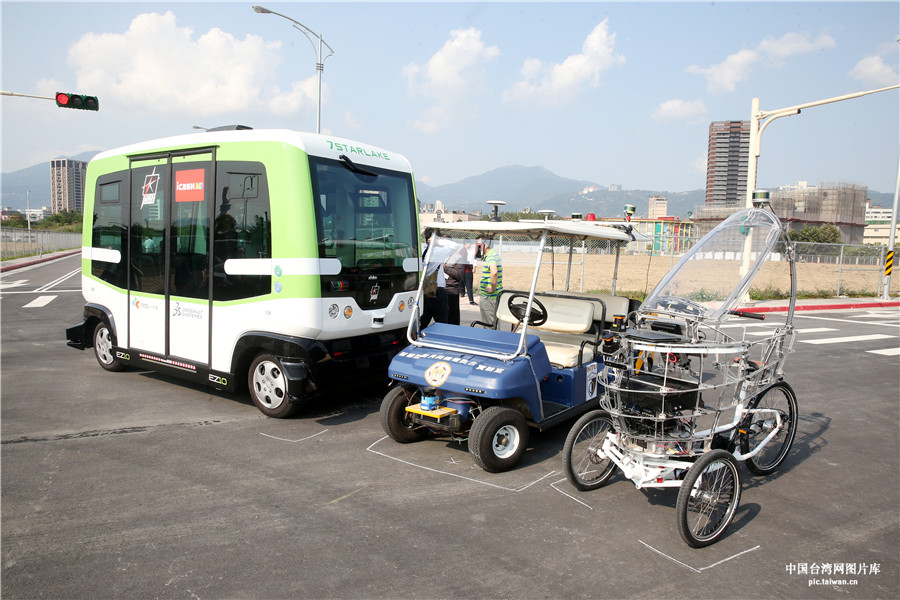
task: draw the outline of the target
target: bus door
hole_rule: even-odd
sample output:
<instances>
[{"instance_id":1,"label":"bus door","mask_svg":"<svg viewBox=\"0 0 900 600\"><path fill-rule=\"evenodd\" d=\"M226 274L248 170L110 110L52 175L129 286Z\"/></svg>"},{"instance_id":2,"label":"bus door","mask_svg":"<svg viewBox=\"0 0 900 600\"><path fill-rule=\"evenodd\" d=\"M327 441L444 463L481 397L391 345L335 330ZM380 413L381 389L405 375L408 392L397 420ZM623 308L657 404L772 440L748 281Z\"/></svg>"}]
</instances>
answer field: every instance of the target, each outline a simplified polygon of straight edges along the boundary
<instances>
[{"instance_id":1,"label":"bus door","mask_svg":"<svg viewBox=\"0 0 900 600\"><path fill-rule=\"evenodd\" d=\"M131 278L129 301L129 346L165 357L164 364L189 368L179 363L178 358L205 365L209 364L210 298L210 238L209 215L213 175L213 156L208 150L200 154L180 154L157 159L132 162L132 196L130 258ZM143 356L148 360L159 360L158 356Z\"/></svg>"}]
</instances>

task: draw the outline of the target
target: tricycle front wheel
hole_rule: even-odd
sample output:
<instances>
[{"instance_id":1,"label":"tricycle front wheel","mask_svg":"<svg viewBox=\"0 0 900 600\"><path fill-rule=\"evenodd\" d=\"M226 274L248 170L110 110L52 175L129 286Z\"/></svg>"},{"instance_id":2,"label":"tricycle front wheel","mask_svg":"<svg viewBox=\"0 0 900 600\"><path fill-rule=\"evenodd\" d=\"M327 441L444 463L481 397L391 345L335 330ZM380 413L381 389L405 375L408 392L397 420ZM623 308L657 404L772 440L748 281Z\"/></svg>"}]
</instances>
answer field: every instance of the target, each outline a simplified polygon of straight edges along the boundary
<instances>
[{"instance_id":1,"label":"tricycle front wheel","mask_svg":"<svg viewBox=\"0 0 900 600\"><path fill-rule=\"evenodd\" d=\"M691 547L698 548L709 546L720 539L731 522L740 500L741 492L741 482L740 471L736 459L725 450L717 449L703 454L688 470L678 494L676 506L677 527L684 541Z\"/></svg>"},{"instance_id":2,"label":"tricycle front wheel","mask_svg":"<svg viewBox=\"0 0 900 600\"><path fill-rule=\"evenodd\" d=\"M607 434L613 427L612 419L606 411L596 410L583 415L574 425L567 436L563 451L563 467L568 479L577 490L584 491L594 490L603 486L611 477L615 468L613 461L600 455L599 451Z\"/></svg>"}]
</instances>

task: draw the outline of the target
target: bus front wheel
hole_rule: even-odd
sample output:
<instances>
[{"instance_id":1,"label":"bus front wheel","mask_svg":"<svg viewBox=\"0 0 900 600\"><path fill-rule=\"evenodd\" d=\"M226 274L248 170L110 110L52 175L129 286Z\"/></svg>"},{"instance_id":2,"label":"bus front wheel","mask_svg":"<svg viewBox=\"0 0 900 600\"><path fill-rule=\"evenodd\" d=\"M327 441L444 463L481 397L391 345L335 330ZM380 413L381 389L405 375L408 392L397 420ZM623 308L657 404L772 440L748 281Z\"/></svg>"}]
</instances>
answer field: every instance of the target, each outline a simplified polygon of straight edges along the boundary
<instances>
[{"instance_id":1,"label":"bus front wheel","mask_svg":"<svg viewBox=\"0 0 900 600\"><path fill-rule=\"evenodd\" d=\"M116 372L125 370L128 365L117 357L113 348L114 345L110 328L104 321L100 321L95 328L93 336L93 345L95 357L102 368L108 371Z\"/></svg>"},{"instance_id":2,"label":"bus front wheel","mask_svg":"<svg viewBox=\"0 0 900 600\"><path fill-rule=\"evenodd\" d=\"M295 412L297 405L289 401L287 390L287 380L280 362L278 358L269 354L259 354L251 364L248 373L248 382L250 394L254 403L263 414L275 418L286 418Z\"/></svg>"}]
</instances>

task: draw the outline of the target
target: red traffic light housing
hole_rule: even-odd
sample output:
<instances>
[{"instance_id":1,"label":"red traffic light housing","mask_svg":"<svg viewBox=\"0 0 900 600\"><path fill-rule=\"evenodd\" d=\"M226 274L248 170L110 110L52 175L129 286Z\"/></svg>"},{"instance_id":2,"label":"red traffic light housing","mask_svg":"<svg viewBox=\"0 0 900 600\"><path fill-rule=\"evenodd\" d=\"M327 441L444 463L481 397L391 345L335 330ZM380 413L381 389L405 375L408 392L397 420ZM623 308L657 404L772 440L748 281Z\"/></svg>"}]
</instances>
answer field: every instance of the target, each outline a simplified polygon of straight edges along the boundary
<instances>
[{"instance_id":1,"label":"red traffic light housing","mask_svg":"<svg viewBox=\"0 0 900 600\"><path fill-rule=\"evenodd\" d=\"M92 96L62 92L58 92L55 96L56 103L58 107L97 111L99 108L99 102L97 96Z\"/></svg>"}]
</instances>

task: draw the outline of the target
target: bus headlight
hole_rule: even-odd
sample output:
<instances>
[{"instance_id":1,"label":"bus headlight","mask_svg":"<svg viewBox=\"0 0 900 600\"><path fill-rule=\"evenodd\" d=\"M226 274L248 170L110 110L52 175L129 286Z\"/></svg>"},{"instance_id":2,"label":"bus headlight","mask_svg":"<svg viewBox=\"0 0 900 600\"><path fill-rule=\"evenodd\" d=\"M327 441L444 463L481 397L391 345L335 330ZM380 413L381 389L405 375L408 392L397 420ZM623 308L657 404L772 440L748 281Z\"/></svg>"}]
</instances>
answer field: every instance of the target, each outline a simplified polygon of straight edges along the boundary
<instances>
[{"instance_id":1,"label":"bus headlight","mask_svg":"<svg viewBox=\"0 0 900 600\"><path fill-rule=\"evenodd\" d=\"M337 317L339 313L339 308L337 304L331 304L328 309L328 313L331 318L337 318Z\"/></svg>"}]
</instances>

